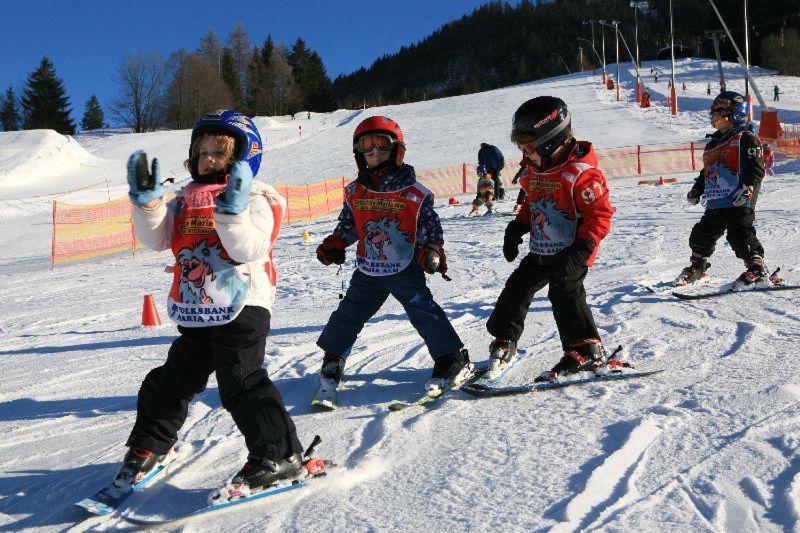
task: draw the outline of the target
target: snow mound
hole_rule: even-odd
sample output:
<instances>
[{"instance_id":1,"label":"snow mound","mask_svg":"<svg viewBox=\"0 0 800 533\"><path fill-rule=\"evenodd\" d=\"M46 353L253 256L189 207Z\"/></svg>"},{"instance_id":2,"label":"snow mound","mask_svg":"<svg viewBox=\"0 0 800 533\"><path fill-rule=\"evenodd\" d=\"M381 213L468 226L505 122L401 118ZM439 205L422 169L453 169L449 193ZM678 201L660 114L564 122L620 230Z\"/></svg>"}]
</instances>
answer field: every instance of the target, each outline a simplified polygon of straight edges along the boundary
<instances>
[{"instance_id":1,"label":"snow mound","mask_svg":"<svg viewBox=\"0 0 800 533\"><path fill-rule=\"evenodd\" d=\"M90 162L95 158L71 137L62 135L52 130L29 130L14 132L0 132L0 184L7 186L29 185L33 182L49 180L52 176L79 169L81 165Z\"/></svg>"}]
</instances>

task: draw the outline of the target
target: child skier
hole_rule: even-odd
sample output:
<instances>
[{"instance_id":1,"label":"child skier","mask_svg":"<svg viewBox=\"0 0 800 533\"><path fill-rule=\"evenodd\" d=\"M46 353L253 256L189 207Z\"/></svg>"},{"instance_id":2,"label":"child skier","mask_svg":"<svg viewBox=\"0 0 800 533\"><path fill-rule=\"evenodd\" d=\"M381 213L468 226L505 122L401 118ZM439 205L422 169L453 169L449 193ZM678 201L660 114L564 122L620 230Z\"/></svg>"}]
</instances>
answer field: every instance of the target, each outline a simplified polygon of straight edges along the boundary
<instances>
[{"instance_id":1,"label":"child skier","mask_svg":"<svg viewBox=\"0 0 800 533\"><path fill-rule=\"evenodd\" d=\"M502 184L500 174L504 167L505 163L504 157L501 151L496 146L485 143L481 143L478 153L478 165L484 166L491 175L494 181L494 197L498 200L503 200L505 196L505 190Z\"/></svg>"},{"instance_id":2,"label":"child skier","mask_svg":"<svg viewBox=\"0 0 800 533\"><path fill-rule=\"evenodd\" d=\"M513 117L512 140L522 151L525 170L519 180L526 194L525 202L514 220L509 223L505 233L503 254L510 263L517 257L523 235L530 234L530 251L509 278L487 323L487 329L495 338L490 345L490 376L499 374L513 361L529 307L536 292L549 285L548 295L565 354L551 371L542 373L535 381L554 381L562 374L596 369L608 362L590 309L587 304L583 281L594 260L599 242L609 233L613 212L605 177L599 169L591 143L577 140L572 136L570 115L564 101L550 96L532 98L520 106Z\"/></svg>"},{"instance_id":3,"label":"child skier","mask_svg":"<svg viewBox=\"0 0 800 533\"><path fill-rule=\"evenodd\" d=\"M458 384L471 375L473 370L463 344L426 285L424 273L445 275L447 267L442 229L433 207L433 194L416 180L414 168L403 161L406 148L402 131L396 122L383 116L372 116L358 124L353 136L353 151L358 170L357 179L345 187L345 198L338 225L317 249L317 259L325 265L345 263L345 247L357 242L355 271L345 297L330 317L316 344L324 351L318 398L332 398L343 375L345 359L363 326L378 310L390 294L402 304L412 324L424 340L435 365L426 387L431 392Z\"/></svg>"},{"instance_id":4,"label":"child skier","mask_svg":"<svg viewBox=\"0 0 800 533\"><path fill-rule=\"evenodd\" d=\"M705 211L699 222L693 227L689 241L691 250L690 265L685 268L675 281L675 285L684 285L695 282L705 276L710 264L707 260L714 252L717 240L727 231L727 238L736 256L744 261L746 269L733 284L734 290L753 283L769 282L764 256L764 250L756 235L754 226L755 212L752 206L754 189L757 189L765 174L763 150L761 141L748 127L748 105L743 95L730 91L724 91L713 100L710 111L711 123L715 130L705 148L703 159L704 166L687 196L687 200L692 204L704 203Z\"/></svg>"},{"instance_id":5,"label":"child skier","mask_svg":"<svg viewBox=\"0 0 800 533\"><path fill-rule=\"evenodd\" d=\"M490 216L493 212L493 205L495 185L495 181L492 175L487 169L485 165L478 165L476 172L479 177L477 184L476 198L472 201L472 209L469 214L471 216L478 216L478 207L485 205L487 209L486 215Z\"/></svg>"},{"instance_id":6,"label":"child skier","mask_svg":"<svg viewBox=\"0 0 800 533\"><path fill-rule=\"evenodd\" d=\"M242 434L249 452L247 462L228 484L211 494L210 501L216 503L248 495L280 481L300 476L304 466L295 426L282 401L281 395L264 370L265 347L275 295L276 276L272 261L272 248L278 235L285 202L271 186L252 180L259 168L264 145L251 118L230 110L202 116L193 128L186 166L193 179L173 200L165 203L157 159L153 160L150 176L144 152L134 152L127 163L135 233L141 242L155 251L172 249L176 261L168 305L170 318L178 324L179 337L172 342L165 364L148 372L138 394L136 422L126 444L129 449L114 485L128 487L166 461L187 416L190 400L205 388L210 373L216 373L222 405L229 411Z\"/></svg>"}]
</instances>

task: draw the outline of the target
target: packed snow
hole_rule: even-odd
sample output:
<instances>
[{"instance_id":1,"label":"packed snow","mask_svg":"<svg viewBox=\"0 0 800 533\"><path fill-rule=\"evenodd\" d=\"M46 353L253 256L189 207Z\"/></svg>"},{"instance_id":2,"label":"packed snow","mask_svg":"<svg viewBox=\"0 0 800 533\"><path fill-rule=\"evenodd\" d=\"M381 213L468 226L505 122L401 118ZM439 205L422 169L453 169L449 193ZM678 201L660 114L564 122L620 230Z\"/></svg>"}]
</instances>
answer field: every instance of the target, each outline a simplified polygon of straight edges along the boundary
<instances>
[{"instance_id":1,"label":"packed snow","mask_svg":"<svg viewBox=\"0 0 800 533\"><path fill-rule=\"evenodd\" d=\"M327 478L305 488L187 522L172 524L169 529L299 531L529 531L534 530L779 531L800 529L800 388L796 353L800 339L799 292L748 293L689 303L645 292L641 284L674 278L689 259L688 233L703 211L684 200L692 175L684 173L676 185L636 186L636 178L609 181L617 214L585 286L606 347L622 344L637 370L668 369L653 377L502 398L474 399L457 390L429 408L390 413L387 404L420 394L433 363L398 303L390 300L366 326L349 356L339 411L321 414L310 408L322 355L314 343L354 269L352 249L341 274L316 262L314 246L301 242L304 229L318 242L334 228L334 218L285 226L275 252L279 282L266 363L307 446L316 433L324 440L317 452L341 465ZM189 130L136 134L107 130L64 138L51 132L0 133L0 302L0 530L132 529L119 515L89 519L74 503L105 485L115 474L134 420L137 389L148 370L161 364L177 331L172 324L150 329L139 326L143 294L152 294L163 306L170 282L168 253L138 251L50 269L50 202L92 203L126 194L125 161L135 148L162 159L164 171L183 181ZM422 170L474 161L481 141L498 145L509 159L517 157L509 138L512 111L527 98L551 93L569 104L577 136L602 147L692 141L709 132L707 82L716 88L716 64L704 58L678 62L679 116L668 115L666 75L653 85L649 65L668 71L668 62L645 63L643 70L656 106L646 110L616 99L591 73L574 74L478 94L379 108L255 120L268 142L259 179L271 182L304 182L353 174L351 135L359 120L374 113L392 116L404 130L408 146L406 161ZM452 282L430 276L430 286L476 362L487 358L490 339L484 325L513 265L500 252L507 216L468 218L469 194L455 207L438 198ZM243 440L220 402L214 377L195 400L178 442L178 459L167 476L127 501L139 516L172 516L191 509L238 470L247 456ZM779 160L776 176L767 178L758 201L757 228L769 266L798 284L800 163ZM506 384L526 384L560 357L560 345L545 290L535 297L521 342L529 355L509 373ZM784 122L799 118L800 81L755 68L760 89L772 106L772 85L779 84L783 100L775 103ZM710 270L717 280L733 280L744 268L721 239ZM740 67L725 63L729 89L743 89ZM623 97L631 98L632 65L623 63ZM509 213L514 201L508 200L498 210Z\"/></svg>"}]
</instances>

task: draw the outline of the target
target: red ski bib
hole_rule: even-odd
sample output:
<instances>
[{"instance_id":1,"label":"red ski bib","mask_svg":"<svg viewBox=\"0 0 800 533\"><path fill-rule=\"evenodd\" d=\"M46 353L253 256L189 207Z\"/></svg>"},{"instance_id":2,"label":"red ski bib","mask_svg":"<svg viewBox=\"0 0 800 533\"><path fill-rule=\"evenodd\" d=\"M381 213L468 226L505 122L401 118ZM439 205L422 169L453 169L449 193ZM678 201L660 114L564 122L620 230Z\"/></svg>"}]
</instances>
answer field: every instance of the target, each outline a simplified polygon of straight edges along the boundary
<instances>
[{"instance_id":1,"label":"red ski bib","mask_svg":"<svg viewBox=\"0 0 800 533\"><path fill-rule=\"evenodd\" d=\"M171 244L176 263L174 268L172 285L168 300L168 311L170 319L180 325L188 327L201 327L225 324L235 319L245 305L250 288L250 277L236 268L240 264L230 258L224 248L216 231L214 217L214 199L224 190L224 185L214 185L191 183L184 188L183 195L176 198ZM273 246L278 237L283 211L281 205L270 202L274 223L270 238ZM269 260L263 266L273 287L276 283L276 273L272 263L272 247L270 247Z\"/></svg>"},{"instance_id":2,"label":"red ski bib","mask_svg":"<svg viewBox=\"0 0 800 533\"><path fill-rule=\"evenodd\" d=\"M432 193L420 184L416 183L396 191L379 192L373 191L358 183L352 183L345 189L345 198L354 215L358 238L356 253L357 268L366 274L373 276L386 276L398 273L407 267L414 257L417 234L418 217L424 199Z\"/></svg>"},{"instance_id":3,"label":"red ski bib","mask_svg":"<svg viewBox=\"0 0 800 533\"><path fill-rule=\"evenodd\" d=\"M737 133L713 149L704 152L703 157L705 181L705 189L700 199L704 206L709 200L716 200L727 197L733 193L739 185L740 157L739 148L741 133Z\"/></svg>"},{"instance_id":4,"label":"red ski bib","mask_svg":"<svg viewBox=\"0 0 800 533\"><path fill-rule=\"evenodd\" d=\"M561 166L554 172L536 173L529 167L527 172L520 179L521 186L525 189L530 208L531 222L530 252L540 255L554 255L569 246L574 242L580 216L574 200L574 186L581 174L594 167L585 163L575 162Z\"/></svg>"}]
</instances>

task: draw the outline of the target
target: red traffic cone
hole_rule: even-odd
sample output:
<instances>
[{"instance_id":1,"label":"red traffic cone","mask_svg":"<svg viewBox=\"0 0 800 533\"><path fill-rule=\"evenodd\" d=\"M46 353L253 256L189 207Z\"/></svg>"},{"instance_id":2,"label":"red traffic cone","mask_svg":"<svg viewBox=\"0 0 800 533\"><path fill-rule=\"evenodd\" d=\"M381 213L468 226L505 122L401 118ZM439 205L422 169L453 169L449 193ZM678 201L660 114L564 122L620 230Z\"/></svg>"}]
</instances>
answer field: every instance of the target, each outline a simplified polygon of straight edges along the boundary
<instances>
[{"instance_id":1,"label":"red traffic cone","mask_svg":"<svg viewBox=\"0 0 800 533\"><path fill-rule=\"evenodd\" d=\"M454 197L450 197L449 200L449 205L454 205L458 204L458 200Z\"/></svg>"},{"instance_id":2,"label":"red traffic cone","mask_svg":"<svg viewBox=\"0 0 800 533\"><path fill-rule=\"evenodd\" d=\"M660 176L658 181L658 185L663 186L665 183L663 176Z\"/></svg>"},{"instance_id":3,"label":"red traffic cone","mask_svg":"<svg viewBox=\"0 0 800 533\"><path fill-rule=\"evenodd\" d=\"M142 326L161 326L161 321L152 296L150 294L146 294L144 298L141 322Z\"/></svg>"}]
</instances>

